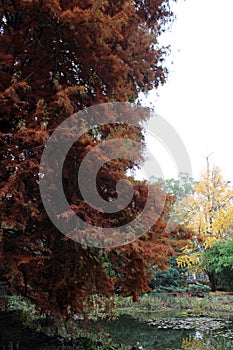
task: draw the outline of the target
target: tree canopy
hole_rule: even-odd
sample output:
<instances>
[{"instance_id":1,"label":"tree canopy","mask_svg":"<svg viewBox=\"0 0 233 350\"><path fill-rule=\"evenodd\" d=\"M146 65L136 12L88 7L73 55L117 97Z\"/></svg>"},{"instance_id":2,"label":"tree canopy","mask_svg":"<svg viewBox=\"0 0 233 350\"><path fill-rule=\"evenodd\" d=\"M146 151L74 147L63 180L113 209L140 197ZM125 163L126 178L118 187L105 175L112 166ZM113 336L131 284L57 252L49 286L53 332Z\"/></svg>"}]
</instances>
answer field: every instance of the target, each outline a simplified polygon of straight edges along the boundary
<instances>
[{"instance_id":1,"label":"tree canopy","mask_svg":"<svg viewBox=\"0 0 233 350\"><path fill-rule=\"evenodd\" d=\"M158 36L172 18L168 0L143 1L117 0L112 1L86 0L10 0L2 0L0 6L0 110L1 178L0 182L1 212L1 280L8 284L12 290L29 298L45 311L64 313L83 312L84 306L94 292L109 297L117 287L123 295L132 295L136 301L142 291L148 290L148 281L152 266L166 267L168 258L175 254L176 249L184 244L190 233L180 228L168 233L162 215L148 232L138 240L117 249L98 249L75 243L60 233L50 221L43 207L38 186L40 178L39 164L46 141L58 125L72 114L96 104L118 101L122 102L135 101L140 91L145 92L165 82L167 71L163 64L166 49L158 46ZM97 225L121 224L140 212L146 200L147 183L132 180L135 188L134 199L126 210L114 216L100 217L83 202L75 176L83 157L98 143L116 135L144 141L141 127L131 128L127 125L115 126L111 122L97 132L92 130L73 145L66 159L63 181L67 199L77 215ZM104 199L109 200L116 198L116 183L122 178L126 178L126 170L135 166L132 161L115 159L102 167L98 173L97 184L98 190ZM155 206L152 211L157 209L162 191L154 185ZM168 195L162 214L167 215L170 209ZM141 115L140 123L149 116Z\"/></svg>"},{"instance_id":2,"label":"tree canopy","mask_svg":"<svg viewBox=\"0 0 233 350\"><path fill-rule=\"evenodd\" d=\"M192 267L195 269L203 269L202 263L203 257L208 256L208 252L216 242L223 242L232 237L233 190L230 181L225 180L221 173L221 170L217 167L210 168L207 158L207 170L200 176L200 181L193 186L194 193L187 196L176 205L175 216L178 221L193 230L194 234L192 239L177 259L179 266L185 266ZM214 282L212 280L213 274L208 274L212 285ZM207 253L203 255L204 251Z\"/></svg>"},{"instance_id":3,"label":"tree canopy","mask_svg":"<svg viewBox=\"0 0 233 350\"><path fill-rule=\"evenodd\" d=\"M174 196L175 200L175 202L179 202L180 201L185 197L189 195L193 194L194 190L193 188L196 182L195 181L189 174L184 173L180 173L178 177L178 179L171 178L167 179L157 178L151 177L150 180L152 182L158 183L160 184L162 189L167 193Z\"/></svg>"},{"instance_id":4,"label":"tree canopy","mask_svg":"<svg viewBox=\"0 0 233 350\"><path fill-rule=\"evenodd\" d=\"M215 291L217 287L224 289L228 291L233 291L233 283L232 279L233 271L233 240L225 240L227 241L217 242L209 249L204 253L202 261L202 267L209 277L212 284L212 290Z\"/></svg>"}]
</instances>

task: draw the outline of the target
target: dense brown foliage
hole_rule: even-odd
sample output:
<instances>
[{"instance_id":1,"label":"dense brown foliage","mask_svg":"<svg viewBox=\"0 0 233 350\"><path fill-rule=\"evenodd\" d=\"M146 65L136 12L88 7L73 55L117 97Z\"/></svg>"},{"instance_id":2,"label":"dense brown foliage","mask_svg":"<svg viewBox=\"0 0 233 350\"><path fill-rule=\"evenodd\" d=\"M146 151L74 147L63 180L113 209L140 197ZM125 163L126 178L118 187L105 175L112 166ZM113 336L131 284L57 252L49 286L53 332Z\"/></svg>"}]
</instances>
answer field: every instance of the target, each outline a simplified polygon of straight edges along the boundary
<instances>
[{"instance_id":1,"label":"dense brown foliage","mask_svg":"<svg viewBox=\"0 0 233 350\"><path fill-rule=\"evenodd\" d=\"M167 264L167 260L189 235L179 229L172 233L167 233L165 220L161 217L146 235L128 245L115 249L94 249L74 242L61 234L52 224L44 211L39 192L39 163L46 140L54 128L73 113L97 103L113 101L135 101L139 91L147 91L163 83L167 73L161 64L165 51L157 47L156 39L164 24L171 16L168 0L112 0L0 0L0 127L1 161L0 175L1 219L1 280L8 284L13 291L25 295L43 309L58 313L83 312L84 304L93 293L109 296L116 290L125 295L133 295L135 300L140 293L148 289L147 281L152 267L156 264L163 269ZM82 158L92 147L94 135L90 135L74 145L67 157L64 178L67 197L77 214L88 217L98 226L98 215L87 209L82 201L78 189L74 192L75 178L70 176L79 165ZM115 197L115 184L133 164L128 161L114 160L100 170L98 186L103 198ZM146 199L147 187L146 183L134 182L136 192L133 205L126 211L117 215L114 220L119 226L122 220L128 220L127 213L140 211ZM126 125L118 131L123 138L124 134L143 140L141 129L128 130ZM117 128L113 124L98 132L101 140L116 132ZM101 225L108 225L111 216L101 218ZM160 190L154 187L155 195L159 203ZM167 204L163 210L166 215L169 210Z\"/></svg>"}]
</instances>

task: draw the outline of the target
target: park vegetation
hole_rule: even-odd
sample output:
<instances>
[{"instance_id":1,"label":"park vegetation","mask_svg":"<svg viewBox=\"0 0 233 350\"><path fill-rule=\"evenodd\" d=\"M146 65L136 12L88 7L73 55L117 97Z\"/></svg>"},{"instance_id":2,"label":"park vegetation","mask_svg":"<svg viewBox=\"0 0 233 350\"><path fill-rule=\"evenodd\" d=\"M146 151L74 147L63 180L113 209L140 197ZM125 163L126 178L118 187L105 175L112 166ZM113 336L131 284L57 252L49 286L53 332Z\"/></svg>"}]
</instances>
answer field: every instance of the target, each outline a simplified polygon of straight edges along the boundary
<instances>
[{"instance_id":1,"label":"park vegetation","mask_svg":"<svg viewBox=\"0 0 233 350\"><path fill-rule=\"evenodd\" d=\"M212 291L218 289L228 291L233 291L231 281L233 263L232 262L233 251L232 240L233 224L232 226L233 203L233 188L231 182L225 179L222 174L221 169L215 166L211 167L207 156L207 164L206 168L202 173L199 180L194 180L187 174L180 174L179 179L153 179L151 180L160 183L162 188L171 195L175 196L176 200L172 205L172 212L170 216L175 223L183 224L193 232L192 238L189 240L187 245L182 249L181 253L175 260L173 259L169 269L165 271L156 271L154 276L158 278L153 281L158 288L167 289L183 288L184 282L181 277L188 274L199 275L204 274L209 281L209 285ZM206 286L206 280L203 286L204 290ZM196 284L203 281L195 281Z\"/></svg>"},{"instance_id":2,"label":"park vegetation","mask_svg":"<svg viewBox=\"0 0 233 350\"><path fill-rule=\"evenodd\" d=\"M76 243L59 232L49 219L42 204L39 189L40 174L39 170L40 160L47 139L59 124L71 115L93 105L110 102L135 102L140 92L145 92L164 83L168 73L163 64L167 49L158 45L158 36L172 19L169 1L100 1L96 0L56 1L45 0L17 1L1 1L0 10L0 104L1 180L0 185L1 209L1 242L0 253L1 261L0 276L5 289L28 298L44 312L60 315L82 314L86 305L93 307L92 294L105 296L107 300L116 291L126 296L132 296L136 302L142 292L149 291L148 280L153 276L153 267L157 264L161 270L169 266L168 259L177 253L177 249L183 247L192 234L181 226L172 232L166 232L166 222L173 198L168 195L160 219L138 240L115 249L99 249ZM113 215L104 215L87 206L80 193L76 178L71 174L76 174L83 158L96 144L112 137L132 138L143 142L143 132L141 128L112 124L110 119L109 124L95 130L91 130L73 145L66 158L63 174L63 182L66 196L75 214L95 226L116 227L129 221L140 213L147 199L147 182L131 180L135 190L133 199L127 208ZM126 159L116 159L103 165L98 174L96 181L98 191L105 200L113 200L117 197L116 182L127 177L126 172L138 164ZM159 209L162 191L156 184L153 189L155 201L150 213ZM141 114L139 123L149 116ZM45 176L53 176L48 168Z\"/></svg>"},{"instance_id":3,"label":"park vegetation","mask_svg":"<svg viewBox=\"0 0 233 350\"><path fill-rule=\"evenodd\" d=\"M0 4L0 141L1 148L0 189L0 249L1 309L7 311L17 308L17 303L27 309L34 308L46 319L53 316L58 320L67 320L75 315L89 316L99 310L110 315L121 296L137 302L144 293L175 292L183 293L187 289L186 276L187 271L203 271L208 275L211 288L232 291L232 234L233 190L229 182L223 179L220 169L208 167L198 182L184 174L177 180L152 179L151 187L155 198L150 214L160 210L161 198L166 197L160 217L144 235L128 244L114 248L96 248L75 242L62 234L51 222L43 206L39 190L40 172L40 161L46 142L55 129L71 115L94 105L117 102L137 104L139 93L145 93L165 83L168 75L164 62L169 49L158 45L158 38L173 18L169 0L109 0L3 0ZM141 125L150 115L146 113L140 115L137 128L126 124L118 125L110 123L90 131L72 145L64 164L63 183L67 199L76 215L95 226L116 227L127 223L142 212L147 199L148 183L134 179L128 171L133 170L143 162L144 133ZM98 144L114 137L134 139L142 143L142 151L139 160L113 159L102 166L96 179L96 186L100 195L109 202L117 198L116 184L122 179L128 179L134 186L133 199L127 208L112 215L102 214L87 206L81 195L75 176L85 155ZM171 217L174 223L172 231L167 229L167 224ZM205 283L201 291L207 292L208 288ZM47 168L47 175L52 177L51 171Z\"/></svg>"}]
</instances>

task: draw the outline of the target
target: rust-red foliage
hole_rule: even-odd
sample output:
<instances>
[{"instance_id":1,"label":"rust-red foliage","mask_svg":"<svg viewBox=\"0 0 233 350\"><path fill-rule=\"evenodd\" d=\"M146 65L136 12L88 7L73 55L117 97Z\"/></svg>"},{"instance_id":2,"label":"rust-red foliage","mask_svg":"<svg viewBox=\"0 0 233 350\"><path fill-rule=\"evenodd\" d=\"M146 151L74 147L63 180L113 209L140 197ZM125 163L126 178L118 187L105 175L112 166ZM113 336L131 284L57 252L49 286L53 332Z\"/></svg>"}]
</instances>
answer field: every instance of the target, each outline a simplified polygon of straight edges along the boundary
<instances>
[{"instance_id":1,"label":"rust-red foliage","mask_svg":"<svg viewBox=\"0 0 233 350\"><path fill-rule=\"evenodd\" d=\"M135 101L139 91L147 91L165 82L167 71L160 64L166 50L157 47L155 37L162 29L163 23L171 18L168 0L119 0L107 1L85 0L3 0L0 3L0 134L1 156L0 180L1 242L1 280L7 282L12 290L28 297L43 310L61 314L69 312L82 312L84 304L93 293L110 296L116 288L124 295L132 295L136 301L140 293L148 289L147 281L150 276L151 269L156 263L161 268L165 267L168 259L189 235L184 232L178 236L176 231L170 234L165 231L165 225L162 216L145 236L132 243L117 249L100 250L80 245L62 235L52 224L45 213L40 196L38 183L39 177L39 163L46 140L56 126L72 114L94 104L112 101ZM77 165L92 146L93 141L91 137L84 137L70 152L66 160L67 175L64 170L64 179L66 183L67 198L78 215L88 215L88 210L80 198L79 190L72 192L75 179L68 177L75 165L72 158L75 154ZM108 196L115 196L114 187L118 179L124 175L126 170L134 166L128 161L113 161L100 171L98 185L100 190L108 185ZM134 182L140 196L134 211L140 211L146 199L146 183ZM140 129L136 130L128 129L126 125L120 132L139 139L143 138ZM113 125L101 131L102 140L117 129ZM126 211L117 217L118 223L128 219ZM98 217L90 210L89 215L94 223L98 224ZM101 219L107 225L110 217ZM165 206L164 212L169 211L169 206ZM109 170L110 168L115 170L112 176ZM155 194L159 195L159 190L155 189Z\"/></svg>"}]
</instances>

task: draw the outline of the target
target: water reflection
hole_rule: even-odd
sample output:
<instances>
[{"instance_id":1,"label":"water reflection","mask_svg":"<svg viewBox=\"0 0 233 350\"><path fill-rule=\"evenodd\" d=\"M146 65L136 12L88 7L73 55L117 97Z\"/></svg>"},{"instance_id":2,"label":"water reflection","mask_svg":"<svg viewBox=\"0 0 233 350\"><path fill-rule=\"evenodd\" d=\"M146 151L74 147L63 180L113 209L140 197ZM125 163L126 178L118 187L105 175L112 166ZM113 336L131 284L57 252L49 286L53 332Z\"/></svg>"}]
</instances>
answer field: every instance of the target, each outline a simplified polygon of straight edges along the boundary
<instances>
[{"instance_id":1,"label":"water reflection","mask_svg":"<svg viewBox=\"0 0 233 350\"><path fill-rule=\"evenodd\" d=\"M121 344L133 346L139 342L144 350L207 350L232 350L233 348L232 330L210 331L195 330L191 329L189 330L181 329L177 330L173 329L159 329L156 327L151 326L145 322L142 322L132 317L124 315L113 321L105 321L101 322L103 327L103 334L108 333L115 344Z\"/></svg>"},{"instance_id":2,"label":"water reflection","mask_svg":"<svg viewBox=\"0 0 233 350\"><path fill-rule=\"evenodd\" d=\"M233 348L233 339L226 337L221 336L217 336L217 334L208 334L203 332L197 331L196 330L195 335L184 338L182 342L181 349L184 350L207 350L205 349L212 350L232 350Z\"/></svg>"}]
</instances>

